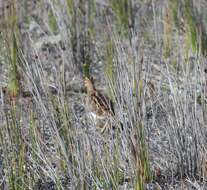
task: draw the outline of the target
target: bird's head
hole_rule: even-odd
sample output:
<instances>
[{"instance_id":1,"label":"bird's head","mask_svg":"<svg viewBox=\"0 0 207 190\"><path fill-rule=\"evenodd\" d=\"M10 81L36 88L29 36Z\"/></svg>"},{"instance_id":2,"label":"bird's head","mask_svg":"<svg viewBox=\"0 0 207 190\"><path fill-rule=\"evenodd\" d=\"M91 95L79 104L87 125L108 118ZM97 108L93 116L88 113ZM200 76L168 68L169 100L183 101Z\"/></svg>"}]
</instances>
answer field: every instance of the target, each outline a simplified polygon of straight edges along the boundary
<instances>
[{"instance_id":1,"label":"bird's head","mask_svg":"<svg viewBox=\"0 0 207 190\"><path fill-rule=\"evenodd\" d=\"M94 81L92 77L91 78L85 77L84 80L84 85L87 91L87 92L91 92L95 91Z\"/></svg>"}]
</instances>

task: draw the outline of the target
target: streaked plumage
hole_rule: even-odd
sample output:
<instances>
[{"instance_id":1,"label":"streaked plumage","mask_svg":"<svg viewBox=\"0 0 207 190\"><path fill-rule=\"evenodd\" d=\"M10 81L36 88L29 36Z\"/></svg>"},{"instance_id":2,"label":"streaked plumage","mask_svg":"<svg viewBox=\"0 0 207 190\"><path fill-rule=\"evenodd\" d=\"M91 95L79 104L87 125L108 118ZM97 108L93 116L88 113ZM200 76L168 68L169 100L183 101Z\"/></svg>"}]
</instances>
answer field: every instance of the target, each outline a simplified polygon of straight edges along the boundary
<instances>
[{"instance_id":1,"label":"streaked plumage","mask_svg":"<svg viewBox=\"0 0 207 190\"><path fill-rule=\"evenodd\" d=\"M115 115L114 112L113 104L108 97L104 95L95 88L94 82L92 78L90 79L86 77L84 80L84 84L86 88L87 92L86 103L86 108L88 112L90 112L93 117L96 121L99 120L108 119L114 116Z\"/></svg>"}]
</instances>

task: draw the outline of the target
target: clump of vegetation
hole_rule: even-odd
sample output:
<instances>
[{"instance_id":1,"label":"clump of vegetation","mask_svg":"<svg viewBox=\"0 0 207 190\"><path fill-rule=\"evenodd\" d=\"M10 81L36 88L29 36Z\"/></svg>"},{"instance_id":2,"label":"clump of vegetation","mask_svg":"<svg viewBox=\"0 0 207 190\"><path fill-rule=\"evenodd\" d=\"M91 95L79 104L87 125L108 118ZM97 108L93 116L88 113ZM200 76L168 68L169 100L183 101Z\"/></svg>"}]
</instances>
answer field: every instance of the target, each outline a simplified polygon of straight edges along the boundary
<instances>
[{"instance_id":1,"label":"clump of vegetation","mask_svg":"<svg viewBox=\"0 0 207 190\"><path fill-rule=\"evenodd\" d=\"M159 1L118 0L100 1L89 0L83 1L67 0L55 1L51 0L31 1L19 0L21 1L8 1L8 4L2 6L1 37L0 49L1 53L0 62L1 81L0 112L0 189L135 189L139 190L150 189L170 189L174 185L181 186L185 185L187 189L201 189L206 187L206 126L206 43L205 2L196 3L192 0L163 2ZM97 88L106 92L113 101L114 109L113 121L109 122L110 127L101 134L84 105L85 91L83 85L83 78L93 76L96 80Z\"/></svg>"}]
</instances>

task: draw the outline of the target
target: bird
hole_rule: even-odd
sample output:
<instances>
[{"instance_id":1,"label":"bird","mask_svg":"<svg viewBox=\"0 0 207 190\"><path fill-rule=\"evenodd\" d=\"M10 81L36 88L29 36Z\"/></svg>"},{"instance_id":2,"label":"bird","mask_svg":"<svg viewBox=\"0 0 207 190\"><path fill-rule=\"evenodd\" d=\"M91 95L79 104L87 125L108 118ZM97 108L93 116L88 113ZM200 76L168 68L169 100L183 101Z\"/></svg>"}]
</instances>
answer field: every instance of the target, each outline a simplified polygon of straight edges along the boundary
<instances>
[{"instance_id":1,"label":"bird","mask_svg":"<svg viewBox=\"0 0 207 190\"><path fill-rule=\"evenodd\" d=\"M86 89L87 94L85 99L86 109L89 113L96 125L99 121L105 121L101 131L103 133L109 125L109 123L108 123L115 115L113 102L109 99L109 97L105 95L96 89L95 85L94 80L93 78L85 77L84 80L84 85Z\"/></svg>"}]
</instances>

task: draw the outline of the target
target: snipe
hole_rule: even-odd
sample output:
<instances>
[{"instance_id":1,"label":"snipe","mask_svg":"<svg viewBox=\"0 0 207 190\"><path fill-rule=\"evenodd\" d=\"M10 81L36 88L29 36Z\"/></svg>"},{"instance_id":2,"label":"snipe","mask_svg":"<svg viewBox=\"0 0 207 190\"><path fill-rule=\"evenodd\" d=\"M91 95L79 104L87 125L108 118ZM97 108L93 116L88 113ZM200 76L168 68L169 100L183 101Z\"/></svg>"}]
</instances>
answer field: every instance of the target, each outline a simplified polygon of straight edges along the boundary
<instances>
[{"instance_id":1,"label":"snipe","mask_svg":"<svg viewBox=\"0 0 207 190\"><path fill-rule=\"evenodd\" d=\"M93 78L89 78L85 77L84 82L84 84L86 88L87 93L86 100L86 109L90 114L90 115L95 123L96 124L100 121L104 122L104 126L102 128L102 132L104 132L106 128L109 124L109 121L115 116L113 104L111 100L105 95L103 94L95 88L95 86Z\"/></svg>"}]
</instances>

